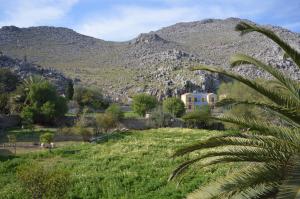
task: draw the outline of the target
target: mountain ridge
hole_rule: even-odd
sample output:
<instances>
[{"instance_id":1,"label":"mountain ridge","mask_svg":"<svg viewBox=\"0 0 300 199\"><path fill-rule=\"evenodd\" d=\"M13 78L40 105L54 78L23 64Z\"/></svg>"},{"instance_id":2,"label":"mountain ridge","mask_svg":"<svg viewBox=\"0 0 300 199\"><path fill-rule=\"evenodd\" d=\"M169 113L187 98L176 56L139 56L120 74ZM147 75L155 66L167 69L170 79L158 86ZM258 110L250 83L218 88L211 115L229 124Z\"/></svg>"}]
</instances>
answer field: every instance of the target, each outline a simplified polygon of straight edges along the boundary
<instances>
[{"instance_id":1,"label":"mountain ridge","mask_svg":"<svg viewBox=\"0 0 300 199\"><path fill-rule=\"evenodd\" d=\"M224 20L218 19L209 19L191 22L182 22L147 33L143 33L129 41L121 42L107 41L79 34L68 28L58 28L45 26L28 28L4 27L0 28L0 50L10 56L18 58L27 57L27 59L40 65L57 69L65 73L70 77L80 79L82 83L88 86L95 86L103 89L103 91L117 100L129 97L138 92L147 92L161 98L171 95L177 95L183 92L195 89L209 91L214 91L220 82L222 78L217 75L213 75L199 71L191 72L186 68L200 64L216 65L230 70L228 62L230 55L238 52L248 54L256 57L279 68L288 73L295 79L300 79L300 73L291 61L282 59L283 52L273 42L254 32L243 37L233 30L237 23L244 20L236 18L229 18ZM267 26L273 30L299 50L300 44L300 35L279 27ZM241 74L251 77L257 77L268 78L264 72L255 70L251 66L233 69Z\"/></svg>"}]
</instances>

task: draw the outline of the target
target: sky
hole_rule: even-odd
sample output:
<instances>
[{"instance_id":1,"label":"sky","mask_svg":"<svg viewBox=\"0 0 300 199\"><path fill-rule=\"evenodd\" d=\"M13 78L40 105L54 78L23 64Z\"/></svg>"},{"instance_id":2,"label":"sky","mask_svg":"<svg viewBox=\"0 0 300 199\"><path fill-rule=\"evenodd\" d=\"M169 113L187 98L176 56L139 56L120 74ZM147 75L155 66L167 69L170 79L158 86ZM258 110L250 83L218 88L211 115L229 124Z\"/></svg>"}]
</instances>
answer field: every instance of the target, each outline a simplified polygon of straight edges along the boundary
<instances>
[{"instance_id":1,"label":"sky","mask_svg":"<svg viewBox=\"0 0 300 199\"><path fill-rule=\"evenodd\" d=\"M248 19L260 24L270 24L284 27L295 32L300 32L300 0L0 0L0 26L14 25L20 27L43 26L54 26L70 28L82 34L106 40L115 41L124 41L132 39L140 34L156 30L180 22L184 22L195 21L209 18L222 19L233 17Z\"/></svg>"}]
</instances>

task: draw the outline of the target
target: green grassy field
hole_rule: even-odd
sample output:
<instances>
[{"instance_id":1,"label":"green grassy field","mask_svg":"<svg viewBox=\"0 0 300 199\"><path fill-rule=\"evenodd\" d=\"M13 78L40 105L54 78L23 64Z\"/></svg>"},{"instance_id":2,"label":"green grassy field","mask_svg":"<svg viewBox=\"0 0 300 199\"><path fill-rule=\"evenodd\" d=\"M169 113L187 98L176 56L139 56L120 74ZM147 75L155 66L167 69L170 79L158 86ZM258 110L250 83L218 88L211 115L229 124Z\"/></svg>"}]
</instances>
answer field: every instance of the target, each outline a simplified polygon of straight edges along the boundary
<instances>
[{"instance_id":1,"label":"green grassy field","mask_svg":"<svg viewBox=\"0 0 300 199\"><path fill-rule=\"evenodd\" d=\"M176 166L188 158L187 157L174 159L170 158L174 151L179 148L198 141L206 137L219 134L221 132L215 131L180 129L152 129L154 130L138 131L123 133L115 136L106 142L96 144L84 143L79 143L67 146L57 148L51 153L46 150L39 152L34 152L22 155L12 158L0 156L0 198L28 198L16 176L16 168L21 165L33 161L67 170L71 172L71 177L72 185L67 194L66 198L93 198L116 199L138 199L142 198L146 199L151 198L160 199L164 198L169 199L182 198L188 193L216 178L224 175L231 170L234 165L220 165L200 170L191 171L186 174L181 183L167 181L169 175Z\"/></svg>"}]
</instances>

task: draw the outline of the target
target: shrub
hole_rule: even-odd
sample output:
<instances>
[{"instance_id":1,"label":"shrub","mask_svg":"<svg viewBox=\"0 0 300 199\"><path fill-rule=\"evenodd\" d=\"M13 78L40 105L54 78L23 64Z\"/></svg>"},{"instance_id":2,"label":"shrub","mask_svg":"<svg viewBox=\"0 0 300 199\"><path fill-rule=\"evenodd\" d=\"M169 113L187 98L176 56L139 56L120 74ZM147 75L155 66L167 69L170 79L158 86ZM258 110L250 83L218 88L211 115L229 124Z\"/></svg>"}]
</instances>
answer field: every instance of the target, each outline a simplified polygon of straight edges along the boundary
<instances>
[{"instance_id":1,"label":"shrub","mask_svg":"<svg viewBox=\"0 0 300 199\"><path fill-rule=\"evenodd\" d=\"M169 126L173 117L172 116L170 113L165 113L162 108L163 107L156 107L150 114L150 118L151 125L152 125L157 128L165 127Z\"/></svg>"},{"instance_id":2,"label":"shrub","mask_svg":"<svg viewBox=\"0 0 300 199\"><path fill-rule=\"evenodd\" d=\"M121 108L118 104L111 104L106 110L105 112L111 114L117 122L118 121L119 121L124 118L124 113Z\"/></svg>"},{"instance_id":3,"label":"shrub","mask_svg":"<svg viewBox=\"0 0 300 199\"><path fill-rule=\"evenodd\" d=\"M103 109L107 108L108 104L108 103L104 98L101 92L98 90L91 88L80 87L76 87L75 90L73 98L80 106L82 108L86 106L95 109Z\"/></svg>"},{"instance_id":4,"label":"shrub","mask_svg":"<svg viewBox=\"0 0 300 199\"><path fill-rule=\"evenodd\" d=\"M22 184L28 194L33 198L55 198L59 199L64 197L71 184L70 181L70 174L65 171L47 167L42 166L36 162L35 164L31 163L32 164L27 164L17 167L17 178Z\"/></svg>"},{"instance_id":5,"label":"shrub","mask_svg":"<svg viewBox=\"0 0 300 199\"><path fill-rule=\"evenodd\" d=\"M185 122L188 127L191 128L206 128L208 127L211 114L211 113L210 109L208 105L203 105L205 106L201 106L201 108L195 111L186 113L182 118Z\"/></svg>"},{"instance_id":6,"label":"shrub","mask_svg":"<svg viewBox=\"0 0 300 199\"><path fill-rule=\"evenodd\" d=\"M172 98L168 98L163 101L163 110L164 112L169 113L174 117L181 117L185 112L185 106L181 99L174 97L170 97Z\"/></svg>"},{"instance_id":7,"label":"shrub","mask_svg":"<svg viewBox=\"0 0 300 199\"><path fill-rule=\"evenodd\" d=\"M140 115L141 116L145 116L145 114L149 111L150 111L155 108L158 104L157 99L153 96L143 93L142 94L138 94L133 97L132 107L133 111Z\"/></svg>"},{"instance_id":8,"label":"shrub","mask_svg":"<svg viewBox=\"0 0 300 199\"><path fill-rule=\"evenodd\" d=\"M106 113L102 114L98 114L96 117L96 125L100 127L105 133L109 131L108 130L117 126L117 122L114 116L110 113Z\"/></svg>"},{"instance_id":9,"label":"shrub","mask_svg":"<svg viewBox=\"0 0 300 199\"><path fill-rule=\"evenodd\" d=\"M53 142L54 138L54 134L49 132L47 133L45 133L40 136L40 142L42 143L51 144L49 143Z\"/></svg>"}]
</instances>

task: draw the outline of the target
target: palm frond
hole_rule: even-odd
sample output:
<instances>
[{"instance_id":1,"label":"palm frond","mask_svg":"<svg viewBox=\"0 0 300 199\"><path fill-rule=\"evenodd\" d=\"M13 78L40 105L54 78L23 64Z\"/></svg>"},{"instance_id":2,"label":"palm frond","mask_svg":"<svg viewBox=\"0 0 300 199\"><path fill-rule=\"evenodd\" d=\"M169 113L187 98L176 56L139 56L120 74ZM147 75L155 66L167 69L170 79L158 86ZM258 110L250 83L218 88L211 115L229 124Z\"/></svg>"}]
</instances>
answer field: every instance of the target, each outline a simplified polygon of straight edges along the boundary
<instances>
[{"instance_id":1,"label":"palm frond","mask_svg":"<svg viewBox=\"0 0 300 199\"><path fill-rule=\"evenodd\" d=\"M300 100L300 98L299 85L293 80L284 75L283 73L269 65L267 65L256 59L247 55L243 54L236 54L231 57L230 62L231 66L239 66L245 64L251 64L256 66L257 67L266 71L279 81L289 92L290 90L291 96L293 96L295 100L299 102Z\"/></svg>"},{"instance_id":2,"label":"palm frond","mask_svg":"<svg viewBox=\"0 0 300 199\"><path fill-rule=\"evenodd\" d=\"M300 116L299 109L300 107L293 107L287 106L291 108L289 108L271 104L272 103L267 103L259 102L244 100L237 100L230 98L226 98L216 103L216 106L238 105L242 104L245 105L250 105L255 106L272 111L272 112L276 112L281 115L285 117L280 119L288 120L287 121L287 122L293 121L293 124L299 127L300 123Z\"/></svg>"},{"instance_id":3,"label":"palm frond","mask_svg":"<svg viewBox=\"0 0 300 199\"><path fill-rule=\"evenodd\" d=\"M188 198L221 198L225 196L231 199L236 198L247 198L244 194L247 194L248 198L254 198L256 196L260 196L274 194L276 188L276 184L271 182L275 182L282 178L278 173L279 168L272 165L260 164L254 164L244 168L237 172L235 172L224 178L217 181L216 182L203 187L188 195Z\"/></svg>"},{"instance_id":4,"label":"palm frond","mask_svg":"<svg viewBox=\"0 0 300 199\"><path fill-rule=\"evenodd\" d=\"M258 32L264 35L272 40L280 46L286 53L297 65L300 69L300 53L289 45L289 44L280 38L273 32L272 31L262 27L258 26L257 25L244 22L240 22L240 23L236 25L235 30L240 32L242 36L243 35L244 35L251 32Z\"/></svg>"},{"instance_id":5,"label":"palm frond","mask_svg":"<svg viewBox=\"0 0 300 199\"><path fill-rule=\"evenodd\" d=\"M300 198L300 157L298 156L294 156L290 161L286 168L286 174L285 172L286 178L281 186L279 186L279 192L277 196L278 199L295 199Z\"/></svg>"},{"instance_id":6,"label":"palm frond","mask_svg":"<svg viewBox=\"0 0 300 199\"><path fill-rule=\"evenodd\" d=\"M245 78L240 75L230 72L226 71L223 69L211 66L201 65L200 66L194 67L193 66L192 70L203 70L211 72L216 73L222 74L243 83L251 88L255 90L272 101L273 102L280 106L281 106L285 107L293 105L292 106L300 107L299 102L281 95L281 94L269 89L265 88L265 86L261 84L256 82L256 81Z\"/></svg>"}]
</instances>

